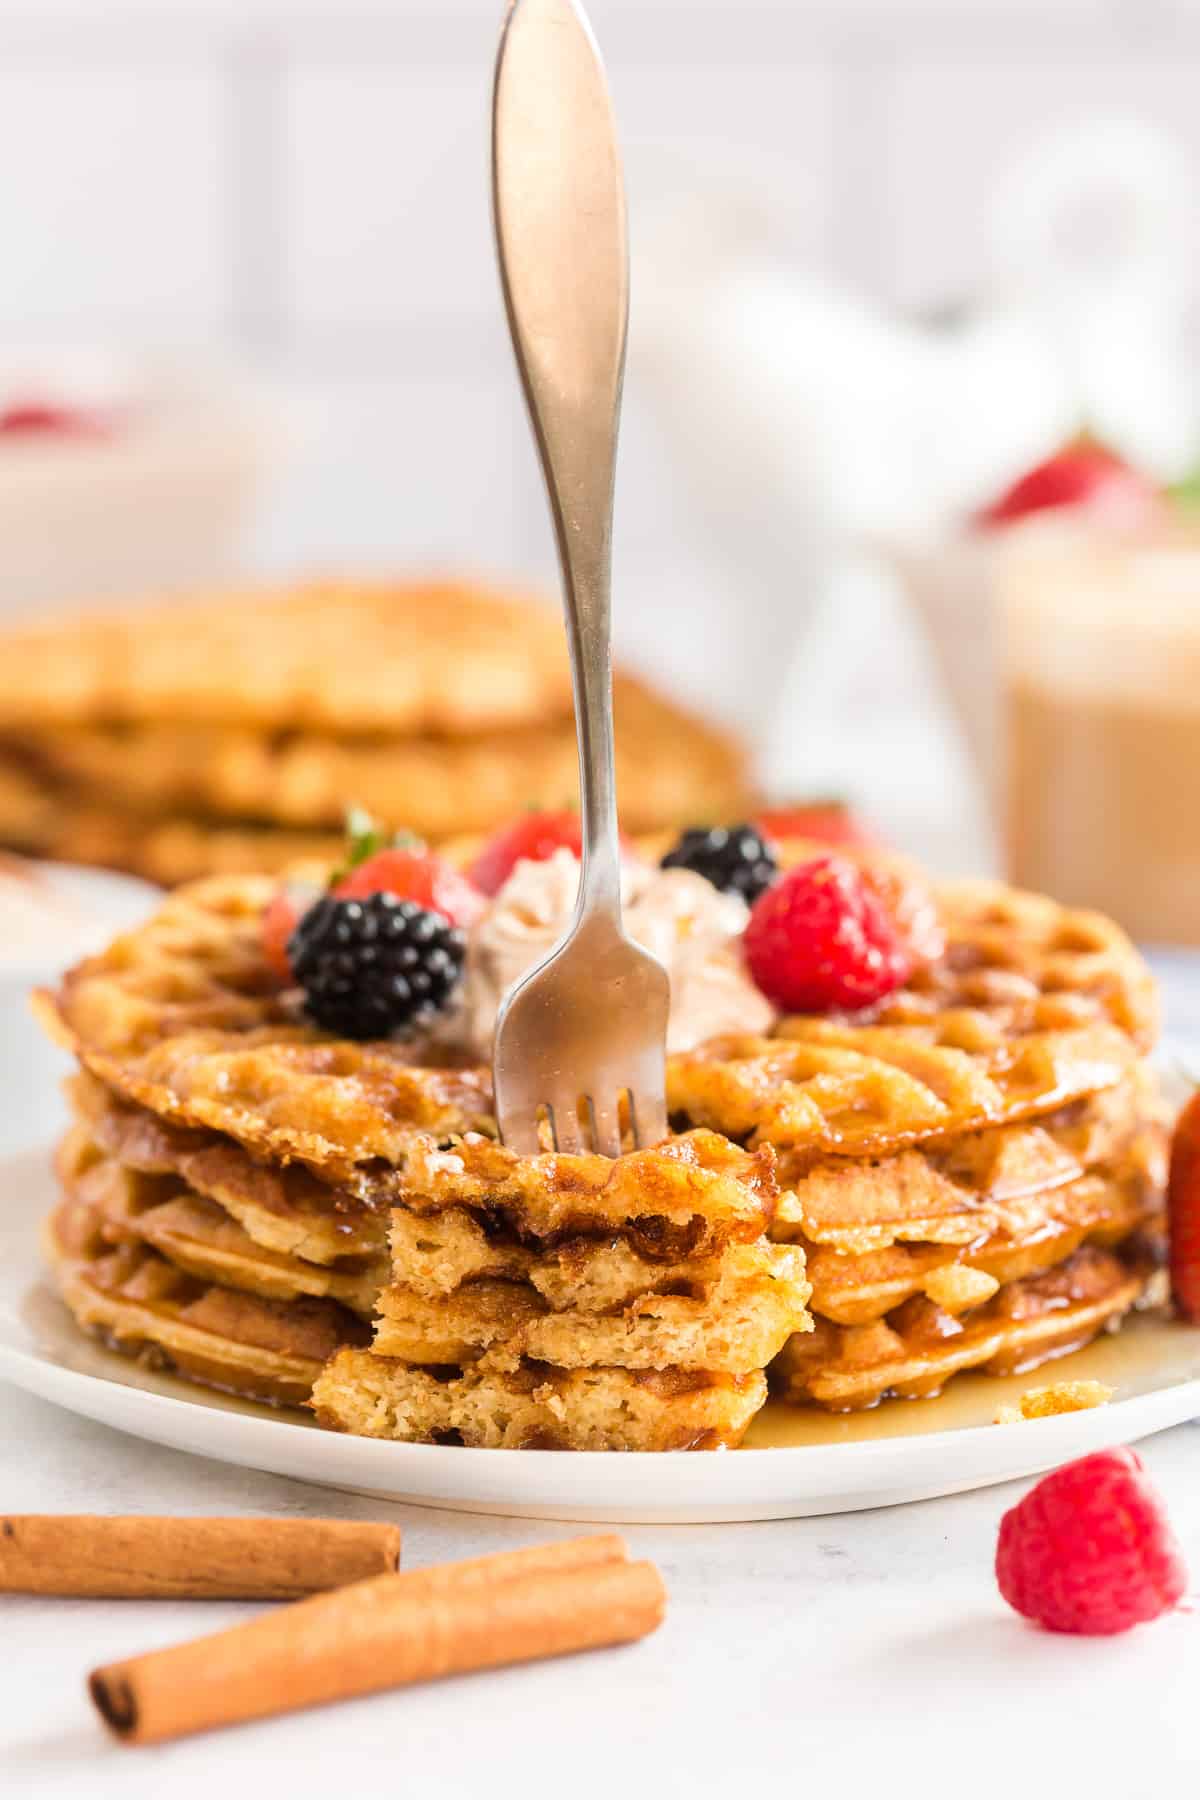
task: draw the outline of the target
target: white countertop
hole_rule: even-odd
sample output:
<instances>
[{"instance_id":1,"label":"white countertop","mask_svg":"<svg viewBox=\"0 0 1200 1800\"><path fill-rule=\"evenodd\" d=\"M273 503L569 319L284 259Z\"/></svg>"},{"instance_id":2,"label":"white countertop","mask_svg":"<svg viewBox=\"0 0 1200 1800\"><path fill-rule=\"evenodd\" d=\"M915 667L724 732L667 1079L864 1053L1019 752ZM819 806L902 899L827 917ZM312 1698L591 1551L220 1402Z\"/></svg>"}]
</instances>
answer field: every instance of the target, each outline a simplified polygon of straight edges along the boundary
<instances>
[{"instance_id":1,"label":"white countertop","mask_svg":"<svg viewBox=\"0 0 1200 1800\"><path fill-rule=\"evenodd\" d=\"M1200 1774L1200 1733L1193 1710L1200 1669L1200 1613L1184 1613L1112 1640L1061 1638L1026 1627L1001 1602L991 1572L997 1523L1019 1486L886 1510L794 1522L627 1530L633 1550L658 1562L671 1595L667 1624L641 1645L383 1695L142 1751L113 1744L85 1697L84 1676L93 1665L219 1628L256 1610L232 1603L94 1602L0 1597L0 1797L81 1800L240 1800L256 1780L284 1800L336 1800L359 1784L372 1795L472 1800L659 1796L681 1791L744 1800L751 1781L794 1796L1013 1795L1141 1796ZM3 1468L0 1503L7 1511L255 1513L399 1519L409 1568L591 1529L391 1506L190 1457L123 1436L0 1385ZM1166 1432L1140 1446L1166 1497L1200 1589L1200 1423ZM1200 991L1193 958L1163 960L1175 1033L1200 1041ZM0 1122L0 1149L28 1140L11 1111Z\"/></svg>"},{"instance_id":2,"label":"white countertop","mask_svg":"<svg viewBox=\"0 0 1200 1800\"><path fill-rule=\"evenodd\" d=\"M990 1570L998 1518L1020 1490L1006 1487L919 1505L814 1520L745 1525L628 1528L632 1549L660 1564L671 1598L666 1626L640 1645L377 1696L148 1750L112 1744L85 1699L84 1676L93 1665L221 1627L257 1609L236 1603L94 1602L5 1596L0 1603L5 1664L0 1681L0 1794L77 1800L208 1800L270 1782L283 1800L330 1800L359 1782L374 1796L649 1796L677 1792L743 1796L754 1779L791 1794L1005 1793L1139 1796L1200 1771L1200 1735L1193 1710L1200 1665L1200 1615L1181 1614L1115 1639L1073 1639L1034 1631L1007 1611ZM477 1554L590 1529L389 1506L161 1450L3 1388L5 1509L15 1511L256 1513L399 1519L407 1566ZM1142 1446L1200 1579L1200 1425L1169 1431Z\"/></svg>"}]
</instances>

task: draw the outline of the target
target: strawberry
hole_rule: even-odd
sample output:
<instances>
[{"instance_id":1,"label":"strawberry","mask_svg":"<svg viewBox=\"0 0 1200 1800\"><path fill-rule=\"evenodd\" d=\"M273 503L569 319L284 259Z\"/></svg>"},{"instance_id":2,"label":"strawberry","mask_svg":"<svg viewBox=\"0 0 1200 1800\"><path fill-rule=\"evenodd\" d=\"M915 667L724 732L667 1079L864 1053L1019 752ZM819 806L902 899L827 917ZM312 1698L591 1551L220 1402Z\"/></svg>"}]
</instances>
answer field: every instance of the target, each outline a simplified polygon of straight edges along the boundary
<instances>
[{"instance_id":1,"label":"strawberry","mask_svg":"<svg viewBox=\"0 0 1200 1800\"><path fill-rule=\"evenodd\" d=\"M1159 506L1159 495L1154 485L1118 457L1098 444L1081 440L1062 449L1023 475L999 498L979 513L977 522L986 529L1007 526L1039 511L1085 506L1108 515L1116 521L1133 523L1151 515Z\"/></svg>"},{"instance_id":2,"label":"strawberry","mask_svg":"<svg viewBox=\"0 0 1200 1800\"><path fill-rule=\"evenodd\" d=\"M788 808L768 809L757 814L753 821L754 826L766 838L782 843L790 839L807 839L835 845L868 846L875 841L866 827L845 804L839 801L815 801Z\"/></svg>"},{"instance_id":3,"label":"strawberry","mask_svg":"<svg viewBox=\"0 0 1200 1800\"><path fill-rule=\"evenodd\" d=\"M762 895L752 909L742 942L749 970L760 990L782 1010L795 1013L861 1009L880 1000L907 981L913 965L893 921L860 870L845 858L830 854L792 869Z\"/></svg>"},{"instance_id":4,"label":"strawberry","mask_svg":"<svg viewBox=\"0 0 1200 1800\"><path fill-rule=\"evenodd\" d=\"M1168 1191L1168 1204L1171 1284L1176 1307L1183 1318L1192 1323L1200 1323L1200 1089L1190 1096L1176 1122L1171 1146Z\"/></svg>"},{"instance_id":5,"label":"strawberry","mask_svg":"<svg viewBox=\"0 0 1200 1800\"><path fill-rule=\"evenodd\" d=\"M566 848L577 856L581 855L581 819L577 812L564 810L559 812L530 812L523 815L490 839L467 871L475 888L487 896L493 896L499 892L519 861L547 861L558 849Z\"/></svg>"},{"instance_id":6,"label":"strawberry","mask_svg":"<svg viewBox=\"0 0 1200 1800\"><path fill-rule=\"evenodd\" d=\"M288 887L280 887L265 910L262 925L262 946L265 959L272 972L283 985L291 983L292 975L287 946L303 910Z\"/></svg>"},{"instance_id":7,"label":"strawberry","mask_svg":"<svg viewBox=\"0 0 1200 1800\"><path fill-rule=\"evenodd\" d=\"M465 929L475 922L483 908L483 899L476 887L450 865L427 851L385 847L373 853L334 883L331 891L338 899L364 899L383 891L413 901L424 910L439 914L451 924Z\"/></svg>"},{"instance_id":8,"label":"strawberry","mask_svg":"<svg viewBox=\"0 0 1200 1800\"><path fill-rule=\"evenodd\" d=\"M1004 1599L1018 1612L1053 1631L1088 1635L1111 1635L1175 1609L1187 1590L1188 1571L1159 1494L1147 1478L1140 1458L1129 1448L1117 1448L1082 1457L1044 1477L1001 1521L995 1560L996 1578Z\"/></svg>"}]
</instances>

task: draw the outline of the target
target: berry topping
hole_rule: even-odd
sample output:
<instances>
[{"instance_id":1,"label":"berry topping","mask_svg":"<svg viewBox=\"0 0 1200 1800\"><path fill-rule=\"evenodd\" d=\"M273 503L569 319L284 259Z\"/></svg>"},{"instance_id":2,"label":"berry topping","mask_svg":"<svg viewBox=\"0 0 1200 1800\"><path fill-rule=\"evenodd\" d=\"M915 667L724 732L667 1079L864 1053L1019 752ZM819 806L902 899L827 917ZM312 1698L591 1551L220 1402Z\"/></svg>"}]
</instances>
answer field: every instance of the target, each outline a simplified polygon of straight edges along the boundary
<instances>
[{"instance_id":1,"label":"berry topping","mask_svg":"<svg viewBox=\"0 0 1200 1800\"><path fill-rule=\"evenodd\" d=\"M362 900L383 891L412 901L422 908L439 914L451 924L464 928L475 922L483 908L483 898L467 879L450 865L427 851L392 848L377 851L335 883L332 891L337 898Z\"/></svg>"},{"instance_id":2,"label":"berry topping","mask_svg":"<svg viewBox=\"0 0 1200 1800\"><path fill-rule=\"evenodd\" d=\"M527 813L502 830L490 840L468 870L469 879L477 890L490 897L499 892L519 861L546 862L558 849L565 848L580 856L582 847L580 814L573 811Z\"/></svg>"},{"instance_id":3,"label":"berry topping","mask_svg":"<svg viewBox=\"0 0 1200 1800\"><path fill-rule=\"evenodd\" d=\"M689 869L702 876L719 891L739 895L751 906L775 880L779 871L775 855L758 831L750 823L730 827L698 828L685 831L661 861L660 867Z\"/></svg>"},{"instance_id":4,"label":"berry topping","mask_svg":"<svg viewBox=\"0 0 1200 1800\"><path fill-rule=\"evenodd\" d=\"M1176 1307L1183 1318L1192 1323L1200 1323L1200 1095L1199 1091L1192 1095L1183 1108L1176 1123L1171 1147L1168 1198L1171 1285Z\"/></svg>"},{"instance_id":5,"label":"berry topping","mask_svg":"<svg viewBox=\"0 0 1200 1800\"><path fill-rule=\"evenodd\" d=\"M293 978L288 953L289 940L296 928L303 909L288 888L281 886L264 913L262 927L262 946L266 961L272 972L282 984L289 984Z\"/></svg>"},{"instance_id":6,"label":"berry topping","mask_svg":"<svg viewBox=\"0 0 1200 1800\"><path fill-rule=\"evenodd\" d=\"M1045 1476L1001 1521L995 1567L1001 1594L1016 1611L1051 1630L1088 1635L1113 1634L1152 1620L1175 1607L1186 1592L1188 1571L1159 1494L1147 1478L1139 1456L1126 1447L1088 1455Z\"/></svg>"},{"instance_id":7,"label":"berry topping","mask_svg":"<svg viewBox=\"0 0 1200 1800\"><path fill-rule=\"evenodd\" d=\"M979 524L991 528L1010 525L1032 514L1048 510L1085 506L1121 522L1136 523L1157 509L1159 495L1151 482L1101 445L1083 439L1054 454L1019 478L1002 496L979 514Z\"/></svg>"},{"instance_id":8,"label":"berry topping","mask_svg":"<svg viewBox=\"0 0 1200 1800\"><path fill-rule=\"evenodd\" d=\"M749 970L761 991L782 1010L796 1013L863 1009L903 985L911 972L911 961L887 912L856 865L831 854L789 871L755 903L743 938Z\"/></svg>"},{"instance_id":9,"label":"berry topping","mask_svg":"<svg viewBox=\"0 0 1200 1800\"><path fill-rule=\"evenodd\" d=\"M794 807L762 811L755 817L754 824L763 837L776 843L799 839L839 845L869 846L876 841L865 826L846 805L839 801L816 801Z\"/></svg>"},{"instance_id":10,"label":"berry topping","mask_svg":"<svg viewBox=\"0 0 1200 1800\"><path fill-rule=\"evenodd\" d=\"M362 899L321 898L302 918L288 943L288 956L295 979L305 989L307 1010L316 1022L340 1036L361 1039L382 1037L424 1024L446 1005L461 976L465 951L464 934L441 915L390 893L376 893Z\"/></svg>"}]
</instances>

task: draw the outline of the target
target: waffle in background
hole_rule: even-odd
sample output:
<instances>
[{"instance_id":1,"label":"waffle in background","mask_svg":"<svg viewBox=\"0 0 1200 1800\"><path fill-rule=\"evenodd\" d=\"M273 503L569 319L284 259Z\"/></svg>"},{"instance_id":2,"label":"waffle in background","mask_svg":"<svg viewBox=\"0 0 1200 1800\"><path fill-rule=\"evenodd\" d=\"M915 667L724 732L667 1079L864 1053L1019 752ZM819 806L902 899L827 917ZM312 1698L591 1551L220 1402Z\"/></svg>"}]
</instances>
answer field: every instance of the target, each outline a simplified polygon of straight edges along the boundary
<instances>
[{"instance_id":1,"label":"waffle in background","mask_svg":"<svg viewBox=\"0 0 1200 1800\"><path fill-rule=\"evenodd\" d=\"M39 626L0 639L0 843L23 852L126 869L170 885L204 874L273 870L310 857L336 859L346 807L355 803L432 841L491 830L528 807L573 805L577 791L575 734L564 635L557 612L523 598L464 585L313 582L284 590L251 590L213 600ZM750 801L747 761L740 745L627 675L617 673L615 691L618 784L625 828L640 833L739 814Z\"/></svg>"}]
</instances>

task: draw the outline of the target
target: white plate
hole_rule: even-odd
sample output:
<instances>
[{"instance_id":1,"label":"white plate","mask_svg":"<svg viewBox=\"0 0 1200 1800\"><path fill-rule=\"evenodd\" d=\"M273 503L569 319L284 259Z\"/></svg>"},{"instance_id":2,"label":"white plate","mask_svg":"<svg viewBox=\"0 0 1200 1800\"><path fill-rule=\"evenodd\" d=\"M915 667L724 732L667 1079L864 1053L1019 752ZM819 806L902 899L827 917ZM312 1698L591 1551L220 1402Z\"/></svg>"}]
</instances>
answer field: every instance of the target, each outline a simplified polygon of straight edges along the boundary
<instances>
[{"instance_id":1,"label":"white plate","mask_svg":"<svg viewBox=\"0 0 1200 1800\"><path fill-rule=\"evenodd\" d=\"M818 1515L929 1498L1030 1475L1103 1445L1133 1440L1200 1414L1200 1330L1143 1321L1057 1364L1055 1373L1006 1379L962 1375L939 1400L888 1405L870 1414L833 1417L769 1407L752 1429L750 1447L728 1454L633 1455L486 1450L388 1443L321 1432L300 1413L280 1412L224 1397L145 1370L80 1334L41 1269L37 1230L55 1191L45 1153L0 1162L0 1376L57 1404L148 1441L356 1493L464 1510L577 1521L691 1523ZM1104 1379L1117 1390L1112 1404L1089 1412L1001 1427L990 1423L997 1405L1035 1382L1060 1377ZM752 1447L775 1437L776 1447Z\"/></svg>"}]
</instances>

